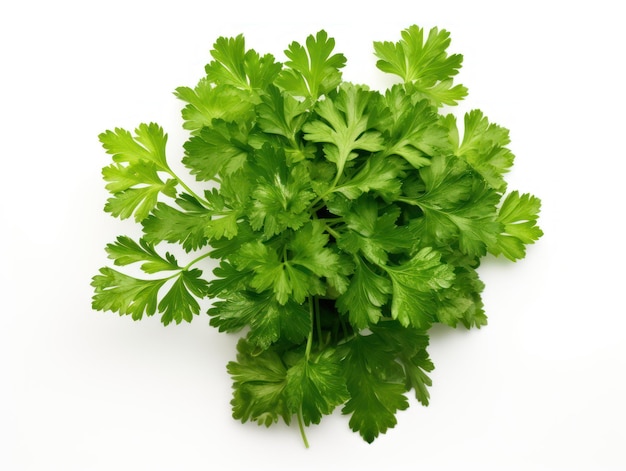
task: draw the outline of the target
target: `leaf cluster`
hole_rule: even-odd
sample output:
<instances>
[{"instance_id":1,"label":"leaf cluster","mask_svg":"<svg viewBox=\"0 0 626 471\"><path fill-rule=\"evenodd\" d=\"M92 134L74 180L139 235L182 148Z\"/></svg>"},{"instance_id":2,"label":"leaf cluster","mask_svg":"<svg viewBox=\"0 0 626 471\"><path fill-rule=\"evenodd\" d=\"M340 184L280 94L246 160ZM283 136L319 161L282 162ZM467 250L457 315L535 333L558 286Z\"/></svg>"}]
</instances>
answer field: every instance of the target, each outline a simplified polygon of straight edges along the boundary
<instances>
[{"instance_id":1,"label":"leaf cluster","mask_svg":"<svg viewBox=\"0 0 626 471\"><path fill-rule=\"evenodd\" d=\"M461 125L453 114L442 113L443 105L453 106L467 95L466 87L452 83L462 64L462 55L448 54L449 32L412 26L402 32L399 42L374 42L378 69L398 76L401 81L382 92L341 80L346 58L335 50L335 41L323 31L287 46L285 63L247 48L243 36L216 40L205 75L194 88L178 87L175 95L183 101L183 127L189 131L182 161L203 192L195 192L171 170L165 157L167 137L157 124L141 124L133 133L119 128L99 135L103 146L114 162L102 171L111 196L104 210L121 219L132 217L142 225L143 235L137 241L123 235L105 248L115 267L135 264L147 275L137 278L105 266L93 279L93 307L138 319L159 313L163 323L189 321L201 311L200 300L210 298L210 324L225 333L242 332L235 359L226 366L233 380L233 417L267 425L296 418L300 426L315 424L338 407L349 417L349 426L369 443L396 424L396 412L408 408L408 393L427 406L433 365L426 351L432 324L481 328L487 321L480 295L484 286L476 270L485 254L501 255L515 261L525 257L525 249L543 234L537 225L540 199L508 189L504 177L514 163L507 130L489 121L479 109L464 114ZM182 265L165 247L179 244L192 261ZM210 257L219 262L210 277L202 271L202 261Z\"/></svg>"}]
</instances>

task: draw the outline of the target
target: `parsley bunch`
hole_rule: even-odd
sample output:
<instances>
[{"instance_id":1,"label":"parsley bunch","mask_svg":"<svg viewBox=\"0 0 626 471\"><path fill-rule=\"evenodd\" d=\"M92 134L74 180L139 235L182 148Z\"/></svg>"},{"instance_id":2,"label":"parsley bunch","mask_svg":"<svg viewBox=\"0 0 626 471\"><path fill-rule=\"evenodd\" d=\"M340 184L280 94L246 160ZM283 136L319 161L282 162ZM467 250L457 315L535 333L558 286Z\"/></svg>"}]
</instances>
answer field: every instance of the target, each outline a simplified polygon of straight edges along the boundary
<instances>
[{"instance_id":1,"label":"parsley bunch","mask_svg":"<svg viewBox=\"0 0 626 471\"><path fill-rule=\"evenodd\" d=\"M114 162L102 170L110 196L104 210L121 219L133 217L144 229L140 240L122 236L105 248L115 267L136 264L148 275L138 278L105 266L93 279L93 308L131 316L136 320L159 313L164 324L189 321L201 311L200 299L216 299L208 311L211 325L224 332L245 332L238 344L237 358L226 366L234 381L232 407L234 418L269 425L281 419L289 424L296 417L305 442L304 425L316 424L339 405L350 418L349 426L369 442L396 424L395 411L407 409L409 392L427 406L433 366L427 352L429 328L435 323L478 328L487 323L480 293L484 289L476 270L487 252L516 260L525 256L525 247L543 235L536 223L541 203L537 197L508 190L503 176L514 164L507 130L490 122L478 109L465 114L461 124L453 114L440 114L443 105L453 106L467 94L466 88L452 82L461 65L462 55L448 54L449 32L412 26L402 32L399 42L374 42L378 68L402 79L383 93L341 79L346 57L334 51L335 41L322 31L288 47L284 64L246 48L243 36L216 40L205 75L194 88L179 87L175 94L186 104L181 113L190 137L184 145L183 162L204 190L196 193L167 165L165 132L156 124L140 124L134 133L118 128L98 136ZM186 265L164 249L169 244L179 244L190 256ZM211 278L201 271L201 261L209 256L220 261Z\"/></svg>"}]
</instances>

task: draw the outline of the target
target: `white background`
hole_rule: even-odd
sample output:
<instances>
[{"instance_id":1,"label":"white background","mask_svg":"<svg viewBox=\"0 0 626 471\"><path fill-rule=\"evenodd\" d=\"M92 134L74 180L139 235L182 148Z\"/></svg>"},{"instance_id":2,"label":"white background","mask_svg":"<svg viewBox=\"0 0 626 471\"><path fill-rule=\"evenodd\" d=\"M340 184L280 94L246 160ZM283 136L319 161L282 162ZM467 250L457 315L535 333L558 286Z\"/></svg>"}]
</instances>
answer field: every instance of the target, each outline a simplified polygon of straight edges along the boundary
<instances>
[{"instance_id":1,"label":"white background","mask_svg":"<svg viewBox=\"0 0 626 471\"><path fill-rule=\"evenodd\" d=\"M540 470L625 470L626 322L624 264L625 93L623 16L614 1L574 2L392 1L371 2L311 1L140 2L110 0L106 2L4 2L0 9L0 246L2 250L0 274L0 470L116 470L303 469ZM282 52L289 43L325 28L349 59L343 78L377 87L385 83L372 55L373 40L394 40L410 24L448 29L452 36L451 51L464 54L464 67L458 79L471 93L458 112L480 107L491 120L510 129L516 164L508 179L511 187L543 198L541 225L546 234L517 265L489 258L481 268L490 325L478 331L433 329L430 352L436 366L428 409L415 404L398 415L398 426L369 446L347 428L348 419L338 412L307 431L312 448L304 450L296 427L243 425L230 417L230 381L224 365L235 356L235 338L212 329L205 314L190 324L163 328L156 317L142 322L90 310L91 278L107 261L103 246L120 234L138 234L134 222L115 220L101 210L106 198L99 170L110 162L97 141L98 133L116 126L132 129L141 122L157 121L170 133L169 160L179 163L183 139L179 103L171 92L178 86L197 83L215 38L245 33L248 46L284 59Z\"/></svg>"}]
</instances>

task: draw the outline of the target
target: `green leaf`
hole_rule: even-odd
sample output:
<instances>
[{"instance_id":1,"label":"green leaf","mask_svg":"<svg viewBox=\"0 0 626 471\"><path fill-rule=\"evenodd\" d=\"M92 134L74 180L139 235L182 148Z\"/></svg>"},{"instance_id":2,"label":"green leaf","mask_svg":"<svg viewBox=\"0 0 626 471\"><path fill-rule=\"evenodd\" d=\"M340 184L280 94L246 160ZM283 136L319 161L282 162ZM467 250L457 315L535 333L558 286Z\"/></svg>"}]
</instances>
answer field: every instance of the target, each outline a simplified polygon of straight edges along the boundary
<instances>
[{"instance_id":1,"label":"green leaf","mask_svg":"<svg viewBox=\"0 0 626 471\"><path fill-rule=\"evenodd\" d=\"M286 255L279 255L276 249L260 241L244 244L237 253L235 259L235 264L238 270L251 270L255 273L249 285L259 293L268 289L272 290L279 303L283 305L291 298L301 305L307 296L324 294L325 290L321 277L331 276L338 271L338 258L336 254L325 246L329 236L323 232L323 227L321 223L311 222L294 234L285 247Z\"/></svg>"},{"instance_id":2,"label":"green leaf","mask_svg":"<svg viewBox=\"0 0 626 471\"><path fill-rule=\"evenodd\" d=\"M481 298L481 294L484 288L484 284L479 278L475 268L462 265L455 268L455 278L450 287L438 293L439 298L438 302L437 317L438 321L455 328L460 321L467 329L474 327L479 328L487 324L487 318L484 311L484 305Z\"/></svg>"},{"instance_id":3,"label":"green leaf","mask_svg":"<svg viewBox=\"0 0 626 471\"><path fill-rule=\"evenodd\" d=\"M135 131L135 136L132 136L130 132L120 128L111 131L109 130L99 135L99 139L107 153L111 154L115 162L122 163L135 164L145 162L152 162L161 170L167 171L169 168L166 159L165 149L167 140L167 136L161 127L154 123L148 124L140 124Z\"/></svg>"},{"instance_id":4,"label":"green leaf","mask_svg":"<svg viewBox=\"0 0 626 471\"><path fill-rule=\"evenodd\" d=\"M505 199L499 211L497 220L503 225L504 229L502 233L498 234L496 243L490 247L489 251L495 255L502 254L510 260L515 261L525 257L526 250L525 246L534 243L543 235L543 231L536 225L541 206L541 202L538 198L528 194L521 194L517 191L513 191Z\"/></svg>"},{"instance_id":5,"label":"green leaf","mask_svg":"<svg viewBox=\"0 0 626 471\"><path fill-rule=\"evenodd\" d=\"M202 272L196 269L188 271L184 270L176 275L176 279L168 291L159 302L158 297L160 290L171 277L151 280L138 279L124 274L105 266L92 280L92 285L95 289L92 305L94 309L117 312L121 315L131 315L134 320L140 320L144 315L151 316L158 310L162 315L161 320L166 326L174 320L178 325L182 320L191 321L194 314L198 314L200 307L196 299L207 295L207 282L201 278Z\"/></svg>"},{"instance_id":6,"label":"green leaf","mask_svg":"<svg viewBox=\"0 0 626 471\"><path fill-rule=\"evenodd\" d=\"M384 72L397 75L405 82L409 82L423 97L428 99L437 106L444 104L454 105L467 95L467 89L460 85L452 87L452 77L459 72L463 57L459 54L448 55L446 51L450 43L449 32L434 27L429 31L428 36L424 39L424 29L414 25L401 32L402 39L396 43L390 42L374 42L375 53L378 58L377 67Z\"/></svg>"},{"instance_id":7,"label":"green leaf","mask_svg":"<svg viewBox=\"0 0 626 471\"><path fill-rule=\"evenodd\" d=\"M241 246L258 238L258 233L254 232L245 221L237 222L236 233L232 238L223 237L219 239L215 238L211 240L211 247L210 256L215 259L226 259L237 252L241 247Z\"/></svg>"},{"instance_id":8,"label":"green leaf","mask_svg":"<svg viewBox=\"0 0 626 471\"><path fill-rule=\"evenodd\" d=\"M405 92L404 87L397 85L386 92L385 99L392 120L387 129L383 130L385 137L386 147L384 151L385 155L397 155L403 158L416 169L430 164L430 157L449 151L450 146L445 128L439 125L439 116L436 109L426 100L415 101L415 96Z\"/></svg>"},{"instance_id":9,"label":"green leaf","mask_svg":"<svg viewBox=\"0 0 626 471\"><path fill-rule=\"evenodd\" d=\"M112 164L102 169L103 179L107 182L106 189L113 194L116 194L138 185L145 185L150 188L155 187L160 189L165 185L158 173L158 167L154 162L144 161L139 161L131 165L125 166L121 164Z\"/></svg>"},{"instance_id":10,"label":"green leaf","mask_svg":"<svg viewBox=\"0 0 626 471\"><path fill-rule=\"evenodd\" d=\"M249 288L253 274L252 270L247 270L237 269L233 264L223 260L213 271L214 278L209 281L207 295L213 298L218 297L225 299L241 291Z\"/></svg>"},{"instance_id":11,"label":"green leaf","mask_svg":"<svg viewBox=\"0 0 626 471\"><path fill-rule=\"evenodd\" d=\"M105 205L104 210L121 219L126 219L134 215L135 222L140 222L144 220L156 206L158 202L158 197L162 193L170 197L176 197L176 180L169 180L165 183L155 184L148 186L132 188L116 193L112 197L108 199Z\"/></svg>"},{"instance_id":12,"label":"green leaf","mask_svg":"<svg viewBox=\"0 0 626 471\"><path fill-rule=\"evenodd\" d=\"M151 274L162 271L175 270L181 269L180 268L174 256L167 252L164 258L157 253L152 244L144 239L139 239L139 243L126 236L119 236L115 242L107 245L106 250L110 259L114 260L114 264L118 266L125 266L133 263L142 262L141 269L145 272Z\"/></svg>"},{"instance_id":13,"label":"green leaf","mask_svg":"<svg viewBox=\"0 0 626 471\"><path fill-rule=\"evenodd\" d=\"M184 120L183 128L191 131L192 135L197 135L205 127L210 127L216 118L228 122L246 123L254 118L254 108L256 104L250 93L230 85L219 85L215 86L206 78L202 78L195 88L181 87L176 89L175 95L187 104L182 111L182 116Z\"/></svg>"},{"instance_id":14,"label":"green leaf","mask_svg":"<svg viewBox=\"0 0 626 471\"><path fill-rule=\"evenodd\" d=\"M339 260L337 254L327 247L329 239L329 235L324 231L325 227L321 221L313 220L298 231L294 233L287 245L288 250L291 255L288 259L290 264L297 265L306 269L319 277L327 277L331 276L337 272Z\"/></svg>"},{"instance_id":15,"label":"green leaf","mask_svg":"<svg viewBox=\"0 0 626 471\"><path fill-rule=\"evenodd\" d=\"M375 152L383 149L383 141L379 132L370 128L367 107L369 101L372 94L367 88L350 84L342 84L337 94L317 103L315 110L320 119L307 121L302 127L305 139L312 142L325 143L324 150L324 156L337 165L338 174L342 173L346 163L358 156L357 150Z\"/></svg>"},{"instance_id":16,"label":"green leaf","mask_svg":"<svg viewBox=\"0 0 626 471\"><path fill-rule=\"evenodd\" d=\"M233 398L231 402L234 418L243 422L254 421L269 426L281 417L289 425L293 414L287 406L284 391L287 384L287 370L278 353L271 350L257 352L253 346L242 338L237 345L237 361L228 362L227 369L233 380Z\"/></svg>"},{"instance_id":17,"label":"green leaf","mask_svg":"<svg viewBox=\"0 0 626 471\"><path fill-rule=\"evenodd\" d=\"M404 327L396 322L384 322L372 328L372 335L379 338L381 343L389 354L395 354L398 361L404 369L406 391L413 389L417 400L425 406L429 403L430 394L427 388L431 386L432 382L427 373L433 370L434 366L426 350L429 343L428 334L422 330Z\"/></svg>"},{"instance_id":18,"label":"green leaf","mask_svg":"<svg viewBox=\"0 0 626 471\"><path fill-rule=\"evenodd\" d=\"M397 425L396 411L407 409L409 404L405 395L404 374L401 366L396 360L396 352L388 350L376 335L362 336L358 335L348 343L348 352L344 361L347 388L350 394L350 398L342 410L343 414L352 414L349 423L352 430L359 433L368 443L372 443L378 435Z\"/></svg>"},{"instance_id":19,"label":"green leaf","mask_svg":"<svg viewBox=\"0 0 626 471\"><path fill-rule=\"evenodd\" d=\"M125 219L134 215L136 222L144 220L156 205L160 194L172 197L176 196L176 179L170 179L164 182L159 175L159 171L173 175L166 162L165 151L167 136L157 124L142 124L136 129L134 137L130 132L120 128L100 134L99 138L107 153L111 154L115 163L103 169L103 178L108 182L106 187L113 195L107 202L104 209L115 217Z\"/></svg>"},{"instance_id":20,"label":"green leaf","mask_svg":"<svg viewBox=\"0 0 626 471\"><path fill-rule=\"evenodd\" d=\"M265 93L261 98L262 102L256 109L258 116L257 121L262 130L266 133L277 134L283 136L293 143L296 133L299 132L303 124L308 119L308 112L306 103L297 100L291 96L283 94L277 86L270 85Z\"/></svg>"},{"instance_id":21,"label":"green leaf","mask_svg":"<svg viewBox=\"0 0 626 471\"><path fill-rule=\"evenodd\" d=\"M455 154L465 160L473 169L479 173L492 188L501 192L507 188L503 175L508 172L513 164L514 156L510 150L506 147L510 142L508 130L495 124L489 122L480 110L474 110L465 114L463 140L458 145L458 131L456 127L456 119L452 116L447 117L445 121L449 128L452 142L455 146Z\"/></svg>"},{"instance_id":22,"label":"green leaf","mask_svg":"<svg viewBox=\"0 0 626 471\"><path fill-rule=\"evenodd\" d=\"M211 51L211 56L215 59L206 66L207 80L218 85L224 84L247 90L261 89L272 83L281 69L281 63L276 63L272 54L267 54L261 57L255 50L245 50L245 38L241 34L233 38L220 37L215 42Z\"/></svg>"},{"instance_id":23,"label":"green leaf","mask_svg":"<svg viewBox=\"0 0 626 471\"><path fill-rule=\"evenodd\" d=\"M288 406L293 413L301 413L305 425L318 424L323 416L332 413L336 406L343 404L349 397L342 369L333 350L327 348L321 353L308 358L304 356L287 371L287 383L285 391Z\"/></svg>"},{"instance_id":24,"label":"green leaf","mask_svg":"<svg viewBox=\"0 0 626 471\"><path fill-rule=\"evenodd\" d=\"M371 262L380 265L386 265L389 253L401 253L407 251L416 245L416 237L406 226L400 227L396 226L395 222L398 218L400 213L399 208L391 206L383 209L383 214L379 216L378 201L371 197L364 196L354 202L344 216L344 220L349 231L342 233L338 239L338 246L343 250L349 253L356 253L360 251Z\"/></svg>"},{"instance_id":25,"label":"green leaf","mask_svg":"<svg viewBox=\"0 0 626 471\"><path fill-rule=\"evenodd\" d=\"M205 234L215 249L211 255L215 257L220 257L225 252L217 247L231 245L236 248L244 242L255 238L243 217L248 210L250 197L254 183L249 180L244 172L240 171L222 177L220 190L215 189L211 192L204 194L212 207L212 217L205 227ZM231 240L239 234L242 234L240 238L231 244L219 244L219 240L224 238Z\"/></svg>"},{"instance_id":26,"label":"green leaf","mask_svg":"<svg viewBox=\"0 0 626 471\"><path fill-rule=\"evenodd\" d=\"M158 306L159 310L162 314L161 321L166 325L174 321L178 324L184 320L188 322L192 321L193 315L199 314L200 306L196 298L204 298L207 294L208 288L208 284L205 280L201 278L202 272L197 269L181 271L172 286L160 302Z\"/></svg>"},{"instance_id":27,"label":"green leaf","mask_svg":"<svg viewBox=\"0 0 626 471\"><path fill-rule=\"evenodd\" d=\"M248 341L253 345L265 350L272 344L283 338L295 343L301 342L308 334L310 326L310 317L308 309L302 305L290 301L283 305L279 304L270 292L258 294L250 292L240 292L230 296L227 300L215 302L208 313L212 317L210 324L221 331L236 332L247 326L251 329L248 335Z\"/></svg>"},{"instance_id":28,"label":"green leaf","mask_svg":"<svg viewBox=\"0 0 626 471\"><path fill-rule=\"evenodd\" d=\"M219 174L231 174L242 168L253 148L247 144L249 129L240 127L237 123L228 123L222 120L214 120L211 127L204 127L197 136L192 137L184 144L185 152L183 162L197 179L203 181L210 181Z\"/></svg>"},{"instance_id":29,"label":"green leaf","mask_svg":"<svg viewBox=\"0 0 626 471\"><path fill-rule=\"evenodd\" d=\"M141 320L144 314L150 317L156 313L159 289L166 283L167 278L162 279L148 280L137 279L110 268L105 267L100 269L100 274L93 277L91 285L96 289L92 302L92 307L97 310L117 312L121 315L131 315L134 320Z\"/></svg>"},{"instance_id":30,"label":"green leaf","mask_svg":"<svg viewBox=\"0 0 626 471\"><path fill-rule=\"evenodd\" d=\"M367 328L371 325L377 323L382 316L382 312L381 307L386 304L392 291L390 280L386 277L378 274L364 261L360 257L356 257L356 268L349 285L346 291L337 300L336 305L340 312L349 314L349 319L350 323L355 329L360 330Z\"/></svg>"},{"instance_id":31,"label":"green leaf","mask_svg":"<svg viewBox=\"0 0 626 471\"><path fill-rule=\"evenodd\" d=\"M427 388L432 386L432 379L426 374L434 369L434 365L425 349L410 357L401 356L401 359L407 375L407 386L413 389L417 400L426 407L429 404L430 394ZM427 339L429 337L423 336Z\"/></svg>"},{"instance_id":32,"label":"green leaf","mask_svg":"<svg viewBox=\"0 0 626 471\"><path fill-rule=\"evenodd\" d=\"M474 257L485 255L488 246L492 246L501 230L501 225L496 219L496 206L500 197L497 192L484 183L483 179L469 171L467 164L456 157L434 157L431 165L420 170L425 187L425 193L414 201L422 210L425 217L414 220L413 226L425 243L435 246L443 246L457 243L462 252Z\"/></svg>"},{"instance_id":33,"label":"green leaf","mask_svg":"<svg viewBox=\"0 0 626 471\"><path fill-rule=\"evenodd\" d=\"M208 241L206 229L211 222L211 212L190 195L183 194L175 201L183 211L174 208L164 203L158 203L150 215L142 221L144 238L151 243L158 243L162 241L173 243L180 243L185 251L189 252L204 247Z\"/></svg>"},{"instance_id":34,"label":"green leaf","mask_svg":"<svg viewBox=\"0 0 626 471\"><path fill-rule=\"evenodd\" d=\"M263 230L267 238L280 233L288 229L300 229L310 218L309 206L315 195L310 187L308 172L304 165L296 165L288 168L285 154L282 149L275 149L269 145L265 145L255 156L256 157L253 168L258 176L257 185L252 194L252 210L249 215L250 226L255 230Z\"/></svg>"},{"instance_id":35,"label":"green leaf","mask_svg":"<svg viewBox=\"0 0 626 471\"><path fill-rule=\"evenodd\" d=\"M335 188L334 191L340 193L350 199L356 199L364 193L373 192L380 196L386 201L393 201L401 192L401 179L404 175L405 166L401 160L392 156L387 156L383 153L377 153L366 159L362 166L348 179L343 183Z\"/></svg>"},{"instance_id":36,"label":"green leaf","mask_svg":"<svg viewBox=\"0 0 626 471\"><path fill-rule=\"evenodd\" d=\"M250 282L250 286L260 293L268 289L272 290L278 301L282 304L286 303L295 289L298 302L303 302L307 293L306 287L301 285L305 282L294 277L292 280L286 270L285 264L281 259L275 250L259 240L244 244L236 254L234 261L237 269L243 271L252 270L254 274Z\"/></svg>"},{"instance_id":37,"label":"green leaf","mask_svg":"<svg viewBox=\"0 0 626 471\"><path fill-rule=\"evenodd\" d=\"M321 29L315 36L311 35L307 37L305 47L295 41L291 43L285 53L289 60L285 62L286 67L280 73L274 83L294 96L308 98L314 101L323 95L336 88L341 83L341 73L339 69L345 66L346 60L344 54L332 54L335 46L334 38L329 38L326 32Z\"/></svg>"},{"instance_id":38,"label":"green leaf","mask_svg":"<svg viewBox=\"0 0 626 471\"><path fill-rule=\"evenodd\" d=\"M419 329L427 329L434 320L434 313L436 309L436 300L434 292L449 287L454 278L454 273L451 267L441 262L440 254L430 248L423 248L412 257L409 261L397 266L388 266L384 267L392 282L392 296L391 315L405 327L410 325Z\"/></svg>"}]
</instances>

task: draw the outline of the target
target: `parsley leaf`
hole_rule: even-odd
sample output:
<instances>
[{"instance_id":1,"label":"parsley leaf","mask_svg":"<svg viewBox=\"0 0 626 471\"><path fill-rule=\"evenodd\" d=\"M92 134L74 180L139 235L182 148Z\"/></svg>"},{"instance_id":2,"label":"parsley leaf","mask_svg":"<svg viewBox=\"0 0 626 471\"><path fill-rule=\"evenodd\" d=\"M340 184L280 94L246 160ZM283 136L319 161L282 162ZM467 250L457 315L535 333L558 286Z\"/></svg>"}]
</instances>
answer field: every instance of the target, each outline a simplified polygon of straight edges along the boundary
<instances>
[{"instance_id":1,"label":"parsley leaf","mask_svg":"<svg viewBox=\"0 0 626 471\"><path fill-rule=\"evenodd\" d=\"M265 235L269 237L289 229L298 229L311 219L308 208L315 195L310 186L307 169L302 165L295 165L290 169L287 165L287 160L283 149L275 149L269 145L265 145L255 156L254 169L259 176L257 185L252 194L253 202L253 211L250 216L250 224L255 231L263 228Z\"/></svg>"},{"instance_id":2,"label":"parsley leaf","mask_svg":"<svg viewBox=\"0 0 626 471\"><path fill-rule=\"evenodd\" d=\"M207 181L211 180L222 172L228 175L242 168L249 154L252 150L247 142L249 129L243 128L236 123L219 120L214 120L211 127L206 126L195 136L185 143L185 155L183 162L199 180Z\"/></svg>"},{"instance_id":3,"label":"parsley leaf","mask_svg":"<svg viewBox=\"0 0 626 471\"><path fill-rule=\"evenodd\" d=\"M513 261L524 258L526 252L525 245L533 243L543 235L543 232L537 225L538 214L540 210L541 203L539 199L529 194L521 194L517 191L513 191L505 199L499 211L497 220L504 226L504 231L498 235L496 244L489 250L496 255L502 253L508 258Z\"/></svg>"},{"instance_id":4,"label":"parsley leaf","mask_svg":"<svg viewBox=\"0 0 626 471\"><path fill-rule=\"evenodd\" d=\"M462 55L458 54L448 55L446 51L450 43L449 32L434 27L429 31L428 35L424 40L424 29L414 25L401 32L402 39L396 43L388 42L374 42L375 53L379 59L376 66L382 71L397 75L405 82L413 83L413 92L432 101L436 105L446 104L453 105L466 96L468 90L461 85L452 86L452 77L458 73L463 59Z\"/></svg>"},{"instance_id":5,"label":"parsley leaf","mask_svg":"<svg viewBox=\"0 0 626 471\"><path fill-rule=\"evenodd\" d=\"M262 89L272 82L281 69L281 64L275 63L274 57L269 53L261 57L255 50L245 50L245 40L242 34L234 38L219 37L210 52L214 60L205 67L207 79L216 84L225 84L244 89Z\"/></svg>"},{"instance_id":6,"label":"parsley leaf","mask_svg":"<svg viewBox=\"0 0 626 471\"><path fill-rule=\"evenodd\" d=\"M401 253L407 251L416 245L416 239L407 226L398 227L395 223L401 213L398 207L384 207L385 213L379 216L378 202L372 198L364 196L351 205L349 212L345 214L344 219L348 230L342 233L338 239L338 246L347 253L355 253L359 251L371 262L380 265L386 265L389 253Z\"/></svg>"},{"instance_id":7,"label":"parsley leaf","mask_svg":"<svg viewBox=\"0 0 626 471\"><path fill-rule=\"evenodd\" d=\"M455 155L462 157L469 165L479 173L492 188L499 191L504 191L507 185L502 175L509 170L513 163L514 157L510 150L506 147L510 141L508 130L497 125L489 122L480 110L474 110L464 115L464 130L462 142L459 143L458 131L456 127L456 118L452 115L448 115L442 120L449 129L450 140L455 150Z\"/></svg>"},{"instance_id":8,"label":"parsley leaf","mask_svg":"<svg viewBox=\"0 0 626 471\"><path fill-rule=\"evenodd\" d=\"M145 272L151 274L162 271L175 270L181 269L180 268L174 256L168 253L163 257L157 253L153 245L144 239L140 239L138 243L126 236L119 236L115 242L107 245L106 250L110 258L114 260L114 265L123 266L138 262L142 262L141 269Z\"/></svg>"},{"instance_id":9,"label":"parsley leaf","mask_svg":"<svg viewBox=\"0 0 626 471\"><path fill-rule=\"evenodd\" d=\"M165 241L172 243L180 243L184 250L188 252L202 248L207 244L208 239L205 233L207 225L211 222L212 213L192 196L184 193L175 201L182 211L162 202L157 204L150 215L142 221L145 239L153 243Z\"/></svg>"},{"instance_id":10,"label":"parsley leaf","mask_svg":"<svg viewBox=\"0 0 626 471\"><path fill-rule=\"evenodd\" d=\"M325 157L337 165L337 175L340 177L347 162L354 159L358 156L357 150L363 150L373 152L382 150L383 146L382 137L378 131L370 130L366 109L371 96L367 89L349 84L341 85L337 94L317 103L315 110L320 119L309 121L303 125L304 137L307 141L326 143L324 150Z\"/></svg>"},{"instance_id":11,"label":"parsley leaf","mask_svg":"<svg viewBox=\"0 0 626 471\"><path fill-rule=\"evenodd\" d=\"M245 122L254 117L254 109L255 103L247 92L227 84L214 86L205 76L193 89L189 87L180 87L176 89L175 95L187 104L182 111L184 122L183 127L196 136L205 127L211 126L214 119L220 119L226 122L239 121Z\"/></svg>"},{"instance_id":12,"label":"parsley leaf","mask_svg":"<svg viewBox=\"0 0 626 471\"><path fill-rule=\"evenodd\" d=\"M207 288L207 282L201 278L202 272L197 269L180 271L176 276L174 283L159 302L158 298L160 290L171 277L151 280L138 279L109 268L105 267L100 270L100 274L93 278L92 286L96 289L92 305L95 310L109 310L124 315L131 315L134 320L140 320L144 315L151 316L158 310L162 314L161 320L166 326L174 320L177 324L184 320L190 323L194 315L199 314L200 307L195 297L205 297Z\"/></svg>"},{"instance_id":13,"label":"parsley leaf","mask_svg":"<svg viewBox=\"0 0 626 471\"><path fill-rule=\"evenodd\" d=\"M428 328L434 320L433 313L436 308L436 301L433 292L444 288L448 288L454 278L454 273L448 265L440 263L440 255L430 248L423 248L408 261L398 266L384 266L392 282L392 295L391 314L394 319L398 319L403 326L411 325L417 328Z\"/></svg>"},{"instance_id":14,"label":"parsley leaf","mask_svg":"<svg viewBox=\"0 0 626 471\"><path fill-rule=\"evenodd\" d=\"M367 328L372 324L376 324L382 317L382 308L387 302L391 293L391 285L390 280L386 277L376 273L372 267L360 257L356 257L356 265L355 272L346 291L337 300L337 307L340 312L349 313L349 321L354 328L360 330Z\"/></svg>"},{"instance_id":15,"label":"parsley leaf","mask_svg":"<svg viewBox=\"0 0 626 471\"><path fill-rule=\"evenodd\" d=\"M282 306L269 292L257 293L241 291L225 300L216 302L208 313L212 318L210 323L221 331L232 332L239 331L249 325L251 330L248 335L249 342L263 349L267 349L271 345L283 337L295 343L301 342L308 335L310 324L308 309L297 303L291 301Z\"/></svg>"},{"instance_id":16,"label":"parsley leaf","mask_svg":"<svg viewBox=\"0 0 626 471\"><path fill-rule=\"evenodd\" d=\"M426 100L415 101L415 97L405 91L404 87L396 85L385 94L385 101L392 119L385 127L385 140L388 144L385 150L386 155L397 155L402 157L416 169L430 164L430 157L446 151L449 146L447 134L444 127L439 125L439 116L436 109Z\"/></svg>"},{"instance_id":17,"label":"parsley leaf","mask_svg":"<svg viewBox=\"0 0 626 471\"><path fill-rule=\"evenodd\" d=\"M396 360L395 352L382 343L380 337L374 334L366 336L359 335L350 341L348 353L344 361L348 390L351 396L342 410L343 414L351 414L349 425L354 431L359 433L370 444L378 435L395 426L397 422L395 415L397 411L407 409L409 404L405 394L405 388L401 366Z\"/></svg>"},{"instance_id":18,"label":"parsley leaf","mask_svg":"<svg viewBox=\"0 0 626 471\"><path fill-rule=\"evenodd\" d=\"M311 35L307 37L305 47L295 41L291 43L285 53L289 60L285 63L286 67L280 73L274 83L294 96L308 98L314 100L334 89L340 84L342 75L339 69L345 67L346 59L342 53L332 54L335 46L334 38L329 38L327 33L321 29L315 36Z\"/></svg>"},{"instance_id":19,"label":"parsley leaf","mask_svg":"<svg viewBox=\"0 0 626 471\"><path fill-rule=\"evenodd\" d=\"M349 397L341 367L332 349L327 349L322 353L307 359L305 355L287 371L287 384L285 390L288 405L295 412L301 414L305 425L319 423L322 417L331 413L335 407L344 403Z\"/></svg>"},{"instance_id":20,"label":"parsley leaf","mask_svg":"<svg viewBox=\"0 0 626 471\"><path fill-rule=\"evenodd\" d=\"M144 314L151 316L155 314L158 301L158 293L162 286L166 283L167 279L143 280L132 277L107 267L102 267L99 274L93 277L92 285L95 289L95 294L93 298L92 307L97 310L105 310L117 312L121 315L131 315L134 320L140 320Z\"/></svg>"},{"instance_id":21,"label":"parsley leaf","mask_svg":"<svg viewBox=\"0 0 626 471\"><path fill-rule=\"evenodd\" d=\"M157 203L158 196L162 193L170 197L176 197L176 179L169 179L164 182L157 172L165 172L173 176L166 161L165 152L167 137L157 124L141 124L136 130L134 136L129 132L120 128L100 134L99 138L107 153L111 154L115 163L103 169L103 177L108 183L105 187L114 195L106 202L105 211L110 212L113 216L125 219L133 215L138 222L146 218Z\"/></svg>"},{"instance_id":22,"label":"parsley leaf","mask_svg":"<svg viewBox=\"0 0 626 471\"><path fill-rule=\"evenodd\" d=\"M366 159L362 166L355 171L351 178L335 188L334 191L340 193L350 199L355 199L365 193L374 192L381 196L386 201L393 201L401 192L401 178L404 174L405 165L398 159L393 157L387 156L383 153L377 153Z\"/></svg>"},{"instance_id":23,"label":"parsley leaf","mask_svg":"<svg viewBox=\"0 0 626 471\"><path fill-rule=\"evenodd\" d=\"M284 392L287 382L287 370L279 354L272 350L256 352L251 344L241 338L237 346L237 361L228 362L227 369L233 380L233 398L231 402L233 409L233 417L244 422L251 420L269 426L281 418L289 425L293 415L288 407Z\"/></svg>"},{"instance_id":24,"label":"parsley leaf","mask_svg":"<svg viewBox=\"0 0 626 471\"><path fill-rule=\"evenodd\" d=\"M496 220L496 208L500 195L492 189L480 178L468 170L468 166L458 158L450 156L433 158L431 165L420 170L420 175L424 181L425 192L412 203L420 207L424 214L423 218L415 219L412 224L426 242L435 246L456 243L461 251L471 256L481 256L485 254L488 246L492 245L501 229L500 225Z\"/></svg>"}]
</instances>

